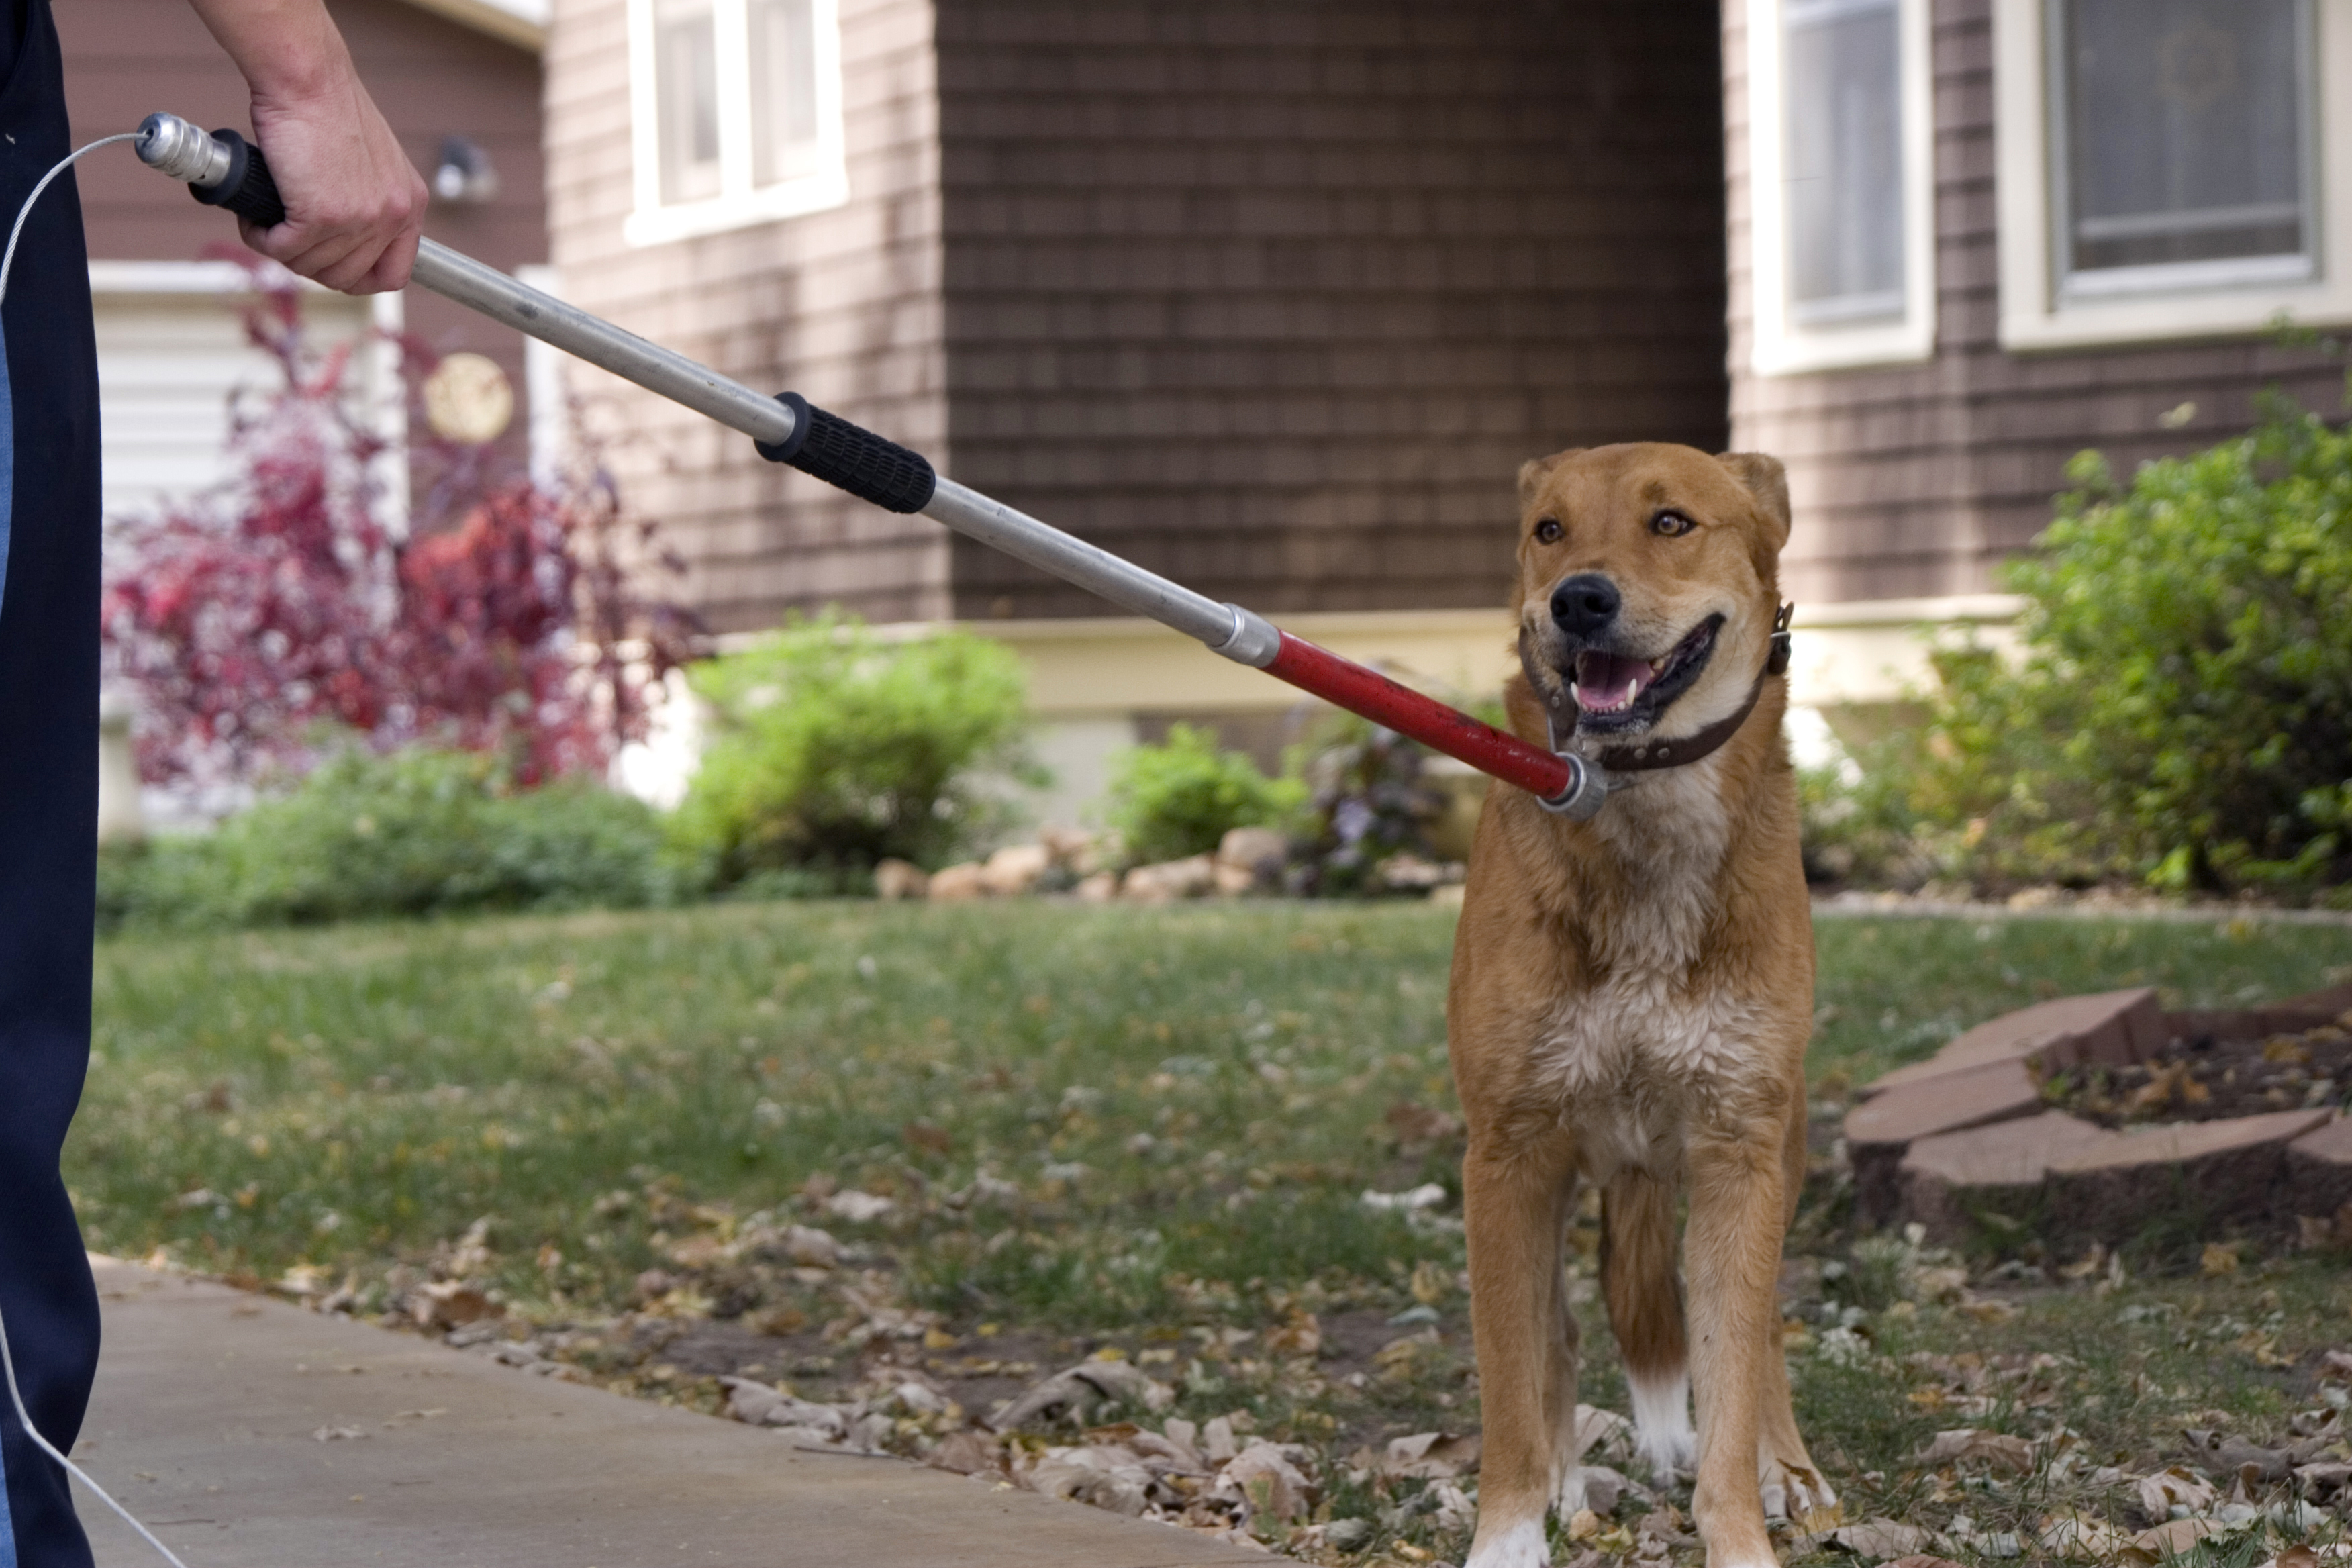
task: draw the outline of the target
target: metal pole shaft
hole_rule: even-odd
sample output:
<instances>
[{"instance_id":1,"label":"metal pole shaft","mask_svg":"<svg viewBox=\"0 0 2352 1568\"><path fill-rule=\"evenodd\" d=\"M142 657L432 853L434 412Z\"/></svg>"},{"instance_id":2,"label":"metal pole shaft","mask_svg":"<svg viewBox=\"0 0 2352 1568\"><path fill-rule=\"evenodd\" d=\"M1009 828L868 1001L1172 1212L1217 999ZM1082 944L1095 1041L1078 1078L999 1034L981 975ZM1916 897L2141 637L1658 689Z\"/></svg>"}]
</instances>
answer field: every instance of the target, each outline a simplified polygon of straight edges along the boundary
<instances>
[{"instance_id":1,"label":"metal pole shaft","mask_svg":"<svg viewBox=\"0 0 2352 1568\"><path fill-rule=\"evenodd\" d=\"M1203 595L943 477L936 480L922 515L1203 643L1212 649L1388 725L1534 793L1546 803L1584 801L1575 814L1588 815L1602 797L1580 763L1538 749L1352 662L1278 631L1260 616ZM426 238L420 243L413 281L766 444L782 445L796 432L795 415L783 404Z\"/></svg>"},{"instance_id":2,"label":"metal pole shaft","mask_svg":"<svg viewBox=\"0 0 2352 1568\"><path fill-rule=\"evenodd\" d=\"M428 238L421 240L411 279L415 283L538 339L758 440L775 444L789 440L796 428L793 413L782 404L689 359L620 328Z\"/></svg>"}]
</instances>

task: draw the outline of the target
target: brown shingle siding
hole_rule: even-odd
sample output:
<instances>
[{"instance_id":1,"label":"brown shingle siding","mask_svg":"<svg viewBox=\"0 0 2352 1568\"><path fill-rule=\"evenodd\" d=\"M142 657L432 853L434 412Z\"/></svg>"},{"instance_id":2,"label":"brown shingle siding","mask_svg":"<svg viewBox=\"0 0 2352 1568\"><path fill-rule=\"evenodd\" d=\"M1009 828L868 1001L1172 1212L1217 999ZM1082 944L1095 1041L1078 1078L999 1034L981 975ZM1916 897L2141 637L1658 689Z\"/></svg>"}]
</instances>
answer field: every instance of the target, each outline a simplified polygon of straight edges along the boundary
<instances>
[{"instance_id":1,"label":"brown shingle siding","mask_svg":"<svg viewBox=\"0 0 2352 1568\"><path fill-rule=\"evenodd\" d=\"M1750 370L1748 205L1744 177L1732 180L1728 196L1732 438L1741 447L1775 452L1788 463L1798 522L1783 566L1788 590L1801 600L1828 601L1976 592L1993 586L1993 566L2045 527L2067 463L2084 447L2101 446L2120 474L2153 457L2192 449L2246 427L2260 387L2275 381L2313 406L2333 407L2341 372L2312 356L2254 342L2011 354L1999 346L1990 28L1989 0L1935 0L1937 358L1928 364L1759 378ZM1744 4L1724 5L1727 168L1747 169ZM2178 431L2158 427L2155 416L2191 400L2197 416Z\"/></svg>"},{"instance_id":2,"label":"brown shingle siding","mask_svg":"<svg viewBox=\"0 0 2352 1568\"><path fill-rule=\"evenodd\" d=\"M1669 52L1712 49L1713 7L1693 5L1586 6L1574 18L1518 0L1437 7L1361 0L1182 5L1168 0L1012 4L947 0L940 25L948 353L960 478L1202 588L1276 610L1491 604L1507 549L1512 474L1528 455L1626 436L1719 440L1723 408L1718 153L1710 92L1651 92L1633 114L1633 83L1670 79ZM1100 605L976 548L957 545L956 602L962 614L1094 614Z\"/></svg>"},{"instance_id":3,"label":"brown shingle siding","mask_svg":"<svg viewBox=\"0 0 2352 1568\"><path fill-rule=\"evenodd\" d=\"M923 0L841 0L844 110L850 201L837 210L638 249L621 237L633 200L628 70L623 0L557 0L548 132L555 255L575 301L755 386L795 387L814 401L944 459L946 444L934 70L929 7ZM786 607L838 600L877 620L943 614L948 552L936 524L879 512L805 477L760 461L748 441L635 390L583 372L607 405L606 420L630 436L614 456L631 500L668 524L672 540L693 563L692 595L719 630L772 625Z\"/></svg>"}]
</instances>

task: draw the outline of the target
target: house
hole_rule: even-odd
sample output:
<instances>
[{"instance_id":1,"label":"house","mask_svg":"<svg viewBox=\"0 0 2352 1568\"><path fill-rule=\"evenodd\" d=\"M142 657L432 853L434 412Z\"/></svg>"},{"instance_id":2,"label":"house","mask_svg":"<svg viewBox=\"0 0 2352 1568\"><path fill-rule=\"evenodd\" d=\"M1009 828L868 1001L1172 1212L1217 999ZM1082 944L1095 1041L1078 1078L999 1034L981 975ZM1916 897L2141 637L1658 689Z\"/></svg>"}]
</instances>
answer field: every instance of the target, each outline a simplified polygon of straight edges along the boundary
<instances>
[{"instance_id":1,"label":"house","mask_svg":"<svg viewBox=\"0 0 2352 1568\"><path fill-rule=\"evenodd\" d=\"M2242 429L2263 385L2330 404L2340 366L2273 328L2352 321L2352 0L554 0L537 63L526 21L483 0L337 0L369 73L445 48L489 77L412 63L377 88L424 163L452 132L491 146L511 193L536 188L511 111L526 72L544 68L545 224L565 294L751 384L790 387L926 452L964 482L1352 655L1468 693L1491 689L1510 658L1501 614L1518 462L1563 447L1643 437L1774 451L1788 463L1798 519L1785 575L1799 609L1798 700L1824 707L1888 701L1922 666L1921 623L2000 632L2012 614L1993 569L2037 531L2073 452L2096 444L2124 465ZM748 443L595 372L570 369L630 497L690 559L689 595L722 633L836 602L881 623L969 622L1024 652L1068 804L1091 793L1113 746L1184 717L1266 753L1297 720L1287 690L915 518L889 517L756 458ZM163 0L86 0L75 27L121 40L124 124L169 87L184 110L235 120L234 79L176 79L208 47L169 36ZM108 228L111 204L158 201L128 163L88 176L99 257L185 261L196 214ZM487 209L436 212L436 234L508 265ZM490 333L417 295L411 324Z\"/></svg>"}]
</instances>

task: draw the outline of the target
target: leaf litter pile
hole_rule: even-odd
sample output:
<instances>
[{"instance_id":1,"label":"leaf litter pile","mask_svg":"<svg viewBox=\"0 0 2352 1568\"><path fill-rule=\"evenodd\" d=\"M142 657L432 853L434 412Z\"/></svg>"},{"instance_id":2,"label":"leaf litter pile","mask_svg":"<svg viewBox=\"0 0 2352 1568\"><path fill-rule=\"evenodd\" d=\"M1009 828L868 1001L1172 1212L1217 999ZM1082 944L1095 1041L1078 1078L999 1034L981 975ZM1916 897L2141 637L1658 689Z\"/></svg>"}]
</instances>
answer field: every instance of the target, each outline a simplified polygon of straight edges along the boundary
<instances>
[{"instance_id":1,"label":"leaf litter pile","mask_svg":"<svg viewBox=\"0 0 2352 1568\"><path fill-rule=\"evenodd\" d=\"M1421 909L909 912L834 908L524 921L101 952L100 1058L69 1170L95 1246L221 1275L495 1359L520 1375L578 1380L758 1426L777 1442L919 1464L1331 1564L1459 1563L1476 1519L1480 1442L1457 1196L1461 1133L1443 1077L1444 915ZM2352 1308L2340 1250L2268 1258L2216 1237L2192 1272L2105 1254L2050 1258L2029 1242L1961 1255L1849 1230L1837 1122L1843 1060L1932 1049L1957 1004L2024 955L1961 927L1895 932L1923 948L1901 964L1824 938L1824 1026L1815 1164L1781 1286L1800 1422L1844 1503L1839 1517L1775 1521L1785 1558L1860 1564L1903 1558L2317 1568L2346 1554ZM1590 1568L1700 1562L1686 1474L1653 1474L1634 1457L1597 1283L1598 1205L1572 1218L1570 1298L1584 1324L1586 1508L1555 1526L1554 1560ZM2332 950L2219 947L2161 931L2182 972L2235 991L2318 984ZM1902 1016L1868 993L1892 967L1920 1013ZM2097 932L2075 957L2090 984L2116 973Z\"/></svg>"},{"instance_id":2,"label":"leaf litter pile","mask_svg":"<svg viewBox=\"0 0 2352 1568\"><path fill-rule=\"evenodd\" d=\"M2287 1110L2352 1106L2352 1013L2333 1023L2306 1030L2259 1037L2218 1038L2209 1034L2170 1042L2165 1051L2145 1065L2081 1067L2056 1075L2044 1087L2044 1097L2057 1107L2101 1125L2118 1127L2161 1121L2200 1121Z\"/></svg>"}]
</instances>

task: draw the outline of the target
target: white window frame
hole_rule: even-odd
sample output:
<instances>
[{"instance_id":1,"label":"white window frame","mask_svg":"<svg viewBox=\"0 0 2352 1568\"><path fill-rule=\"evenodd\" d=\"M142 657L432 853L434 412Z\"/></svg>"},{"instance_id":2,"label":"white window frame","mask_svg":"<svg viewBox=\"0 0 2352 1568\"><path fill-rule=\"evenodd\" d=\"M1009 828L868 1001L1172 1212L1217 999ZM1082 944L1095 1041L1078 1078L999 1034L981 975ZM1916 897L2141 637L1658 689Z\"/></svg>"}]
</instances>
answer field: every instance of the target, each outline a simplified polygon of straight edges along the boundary
<instances>
[{"instance_id":1,"label":"white window frame","mask_svg":"<svg viewBox=\"0 0 2352 1568\"><path fill-rule=\"evenodd\" d=\"M1748 138L1750 229L1751 366L1761 376L1923 362L1933 357L1936 330L1936 266L1933 69L1929 0L1895 0L1898 37L1905 304L1900 317L1844 325L1799 322L1790 313L1788 297L1788 205L1785 199L1786 120L1782 62L1783 0L1747 0Z\"/></svg>"},{"instance_id":2,"label":"white window frame","mask_svg":"<svg viewBox=\"0 0 2352 1568\"><path fill-rule=\"evenodd\" d=\"M2352 0L2313 0L2312 19L2318 37L2307 71L2315 132L2307 138L2306 189L2315 206L2312 264L2260 258L2164 268L2072 289L2060 287L2056 207L2063 187L2053 168L2052 5L2045 0L1994 0L1994 89L2000 344L2007 349L2025 351L2228 336L2263 331L2283 315L2307 325L2352 322L2352 114L2337 105L2352 103Z\"/></svg>"},{"instance_id":3,"label":"white window frame","mask_svg":"<svg viewBox=\"0 0 2352 1568\"><path fill-rule=\"evenodd\" d=\"M845 205L849 195L844 141L838 0L811 0L819 155L815 171L764 186L754 185L748 7L744 0L712 0L714 40L720 68L718 77L720 188L713 197L667 204L662 198L654 0L628 0L627 16L635 209L624 223L624 239L639 247L804 216Z\"/></svg>"}]
</instances>

